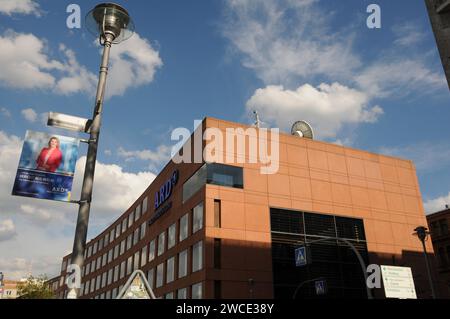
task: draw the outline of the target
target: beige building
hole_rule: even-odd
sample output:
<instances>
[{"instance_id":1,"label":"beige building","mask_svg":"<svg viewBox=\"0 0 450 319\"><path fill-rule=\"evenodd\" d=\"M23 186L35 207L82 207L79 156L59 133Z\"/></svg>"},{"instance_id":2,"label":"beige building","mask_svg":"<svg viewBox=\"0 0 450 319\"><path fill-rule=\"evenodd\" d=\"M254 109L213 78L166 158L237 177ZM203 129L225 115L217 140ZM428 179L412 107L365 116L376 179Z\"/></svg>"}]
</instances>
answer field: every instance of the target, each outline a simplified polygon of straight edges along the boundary
<instances>
[{"instance_id":1,"label":"beige building","mask_svg":"<svg viewBox=\"0 0 450 319\"><path fill-rule=\"evenodd\" d=\"M419 186L414 165L411 161L372 153L281 133L279 139L278 173L267 175L261 173L261 163L253 163L248 154L250 142L246 144L245 152L229 150L224 145L208 155L205 162L194 164L169 162L142 195L113 223L97 236L88 242L82 280L82 298L114 298L134 269L143 269L157 297L165 298L292 298L294 294L297 298L316 297L314 286L302 283L318 277L326 279L329 298L367 298L365 282L358 259L344 240L351 242L362 256L366 264L394 265L411 267L418 297L427 298L431 296L420 241L411 234L415 228L426 223ZM202 133L208 128L219 129L225 137L226 128L250 128L244 125L212 118L205 118L201 127ZM295 267L295 249L308 243L311 247L312 263L303 267ZM69 255L63 258L60 281L64 283ZM58 287L59 298L67 295L66 285ZM375 289L374 293L377 298L384 298L383 289ZM226 154L234 159L233 163L225 163ZM267 141L269 145L276 136L268 134ZM427 248L431 255L434 249L429 240Z\"/></svg>"}]
</instances>

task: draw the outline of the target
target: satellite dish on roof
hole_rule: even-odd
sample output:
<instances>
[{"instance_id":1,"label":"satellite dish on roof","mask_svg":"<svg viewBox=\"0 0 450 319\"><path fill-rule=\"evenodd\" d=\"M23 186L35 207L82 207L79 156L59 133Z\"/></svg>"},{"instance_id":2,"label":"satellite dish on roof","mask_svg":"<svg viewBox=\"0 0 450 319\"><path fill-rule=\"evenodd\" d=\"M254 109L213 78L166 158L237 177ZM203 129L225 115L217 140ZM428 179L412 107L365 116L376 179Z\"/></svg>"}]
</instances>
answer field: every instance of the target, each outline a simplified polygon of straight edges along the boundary
<instances>
[{"instance_id":1,"label":"satellite dish on roof","mask_svg":"<svg viewBox=\"0 0 450 319\"><path fill-rule=\"evenodd\" d=\"M303 121L298 121L294 123L292 127L291 132L292 135L304 138L313 139L314 135L313 130L310 124L305 121L301 120Z\"/></svg>"}]
</instances>

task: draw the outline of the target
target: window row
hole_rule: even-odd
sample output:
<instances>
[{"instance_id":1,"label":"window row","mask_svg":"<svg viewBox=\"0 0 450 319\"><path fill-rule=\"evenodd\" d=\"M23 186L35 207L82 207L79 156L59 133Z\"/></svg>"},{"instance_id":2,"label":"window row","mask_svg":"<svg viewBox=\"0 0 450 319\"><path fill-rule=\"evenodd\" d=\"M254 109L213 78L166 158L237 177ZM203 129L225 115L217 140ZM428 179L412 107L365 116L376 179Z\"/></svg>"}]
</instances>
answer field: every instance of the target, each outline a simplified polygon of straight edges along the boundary
<instances>
[{"instance_id":1,"label":"window row","mask_svg":"<svg viewBox=\"0 0 450 319\"><path fill-rule=\"evenodd\" d=\"M148 271L147 278L151 288L159 288L166 284L173 282L176 279L182 278L188 275L188 254L189 249L187 249L157 265L155 277L155 267ZM81 290L82 295L86 295L108 286L130 275L135 270L142 267L139 258L141 253L137 252L132 256L114 267L83 283L83 286ZM203 269L203 243L201 240L191 247L192 256L191 257L191 271L196 272ZM141 259L146 260L145 255L141 255Z\"/></svg>"},{"instance_id":2,"label":"window row","mask_svg":"<svg viewBox=\"0 0 450 319\"><path fill-rule=\"evenodd\" d=\"M176 292L171 292L164 295L164 299L187 299L188 293L188 288L190 287L186 287L177 290ZM92 299L114 299L117 297L123 286L118 287L98 295ZM203 299L203 294L202 283L197 283L190 286L191 292L191 299ZM163 297L158 298L162 299Z\"/></svg>"},{"instance_id":3,"label":"window row","mask_svg":"<svg viewBox=\"0 0 450 319\"><path fill-rule=\"evenodd\" d=\"M143 201L129 214L123 218L123 220L119 223L101 238L93 243L90 243L85 252L85 259L95 254L111 243L127 230L129 228L143 215L147 212L148 208L148 197L145 197ZM65 269L65 267L62 268Z\"/></svg>"}]
</instances>

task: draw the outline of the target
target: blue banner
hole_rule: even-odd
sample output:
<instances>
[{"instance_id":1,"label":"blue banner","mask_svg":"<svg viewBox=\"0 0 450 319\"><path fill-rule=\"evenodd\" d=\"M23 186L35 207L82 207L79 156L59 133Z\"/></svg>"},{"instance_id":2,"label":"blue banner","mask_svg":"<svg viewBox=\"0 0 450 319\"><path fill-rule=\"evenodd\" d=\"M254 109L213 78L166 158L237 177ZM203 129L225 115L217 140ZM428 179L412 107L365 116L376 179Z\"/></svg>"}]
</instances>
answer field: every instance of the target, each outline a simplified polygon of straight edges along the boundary
<instances>
[{"instance_id":1,"label":"blue banner","mask_svg":"<svg viewBox=\"0 0 450 319\"><path fill-rule=\"evenodd\" d=\"M17 173L13 188L12 195L28 197L61 201L71 201L72 184L78 153L79 139L37 132L27 131L24 143Z\"/></svg>"}]
</instances>

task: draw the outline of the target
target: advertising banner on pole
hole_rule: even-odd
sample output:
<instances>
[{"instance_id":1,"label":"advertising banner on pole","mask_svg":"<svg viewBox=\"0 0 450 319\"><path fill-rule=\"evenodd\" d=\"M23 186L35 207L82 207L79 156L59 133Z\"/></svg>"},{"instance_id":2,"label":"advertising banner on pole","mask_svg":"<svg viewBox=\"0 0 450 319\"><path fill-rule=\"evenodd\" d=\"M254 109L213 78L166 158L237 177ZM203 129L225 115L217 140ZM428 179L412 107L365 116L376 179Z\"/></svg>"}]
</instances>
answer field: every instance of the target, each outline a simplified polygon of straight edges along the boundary
<instances>
[{"instance_id":1,"label":"advertising banner on pole","mask_svg":"<svg viewBox=\"0 0 450 319\"><path fill-rule=\"evenodd\" d=\"M76 163L78 156L79 140L75 138L56 135L51 135L46 133L27 131L23 146L16 176L13 188L12 195L68 202L71 198L72 185Z\"/></svg>"}]
</instances>

